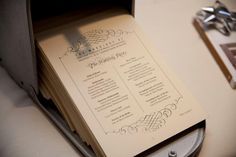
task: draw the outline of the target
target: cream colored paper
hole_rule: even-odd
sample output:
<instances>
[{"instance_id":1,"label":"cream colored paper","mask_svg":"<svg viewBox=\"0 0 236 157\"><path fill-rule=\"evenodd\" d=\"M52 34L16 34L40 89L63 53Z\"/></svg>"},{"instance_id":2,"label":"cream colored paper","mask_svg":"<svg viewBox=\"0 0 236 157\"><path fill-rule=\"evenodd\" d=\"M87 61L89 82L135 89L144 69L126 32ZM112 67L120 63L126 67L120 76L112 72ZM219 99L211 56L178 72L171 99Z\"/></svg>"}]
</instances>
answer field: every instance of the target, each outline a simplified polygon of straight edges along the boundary
<instances>
[{"instance_id":1,"label":"cream colored paper","mask_svg":"<svg viewBox=\"0 0 236 157\"><path fill-rule=\"evenodd\" d=\"M153 58L152 53L158 53L150 44L137 26L132 16L123 14L95 20L92 18L80 23L75 23L65 27L41 33L37 37L38 44L50 63L76 106L77 112L81 115L99 144L106 156L118 157L133 156L138 154L195 124L205 119L204 113L199 106L185 90L175 77L173 76L162 62L161 58Z\"/></svg>"}]
</instances>

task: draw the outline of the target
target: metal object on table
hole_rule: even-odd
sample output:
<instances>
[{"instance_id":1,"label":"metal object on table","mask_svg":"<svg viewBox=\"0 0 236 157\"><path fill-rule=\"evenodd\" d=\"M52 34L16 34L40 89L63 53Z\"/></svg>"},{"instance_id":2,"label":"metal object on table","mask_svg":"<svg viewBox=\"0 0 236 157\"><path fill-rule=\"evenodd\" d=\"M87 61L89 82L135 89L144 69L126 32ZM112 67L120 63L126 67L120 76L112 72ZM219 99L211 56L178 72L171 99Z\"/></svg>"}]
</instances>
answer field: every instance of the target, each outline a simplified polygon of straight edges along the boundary
<instances>
[{"instance_id":1,"label":"metal object on table","mask_svg":"<svg viewBox=\"0 0 236 157\"><path fill-rule=\"evenodd\" d=\"M173 137L169 140L165 141L155 148L154 146L153 151L154 152L148 151L147 150L147 154L142 155L144 156L151 157L176 157L196 157L200 151L204 139L205 131L205 122L203 122L193 127L188 130L186 130L178 135L177 135Z\"/></svg>"},{"instance_id":2,"label":"metal object on table","mask_svg":"<svg viewBox=\"0 0 236 157\"><path fill-rule=\"evenodd\" d=\"M232 31L236 31L236 12L229 11L229 10L222 2L218 1L216 1L213 7L204 7L198 12L197 13L197 18L203 23L205 27L210 29L212 28L216 29L224 35L229 36Z\"/></svg>"},{"instance_id":3,"label":"metal object on table","mask_svg":"<svg viewBox=\"0 0 236 157\"><path fill-rule=\"evenodd\" d=\"M34 35L32 28L32 24L30 4L30 0L24 0L20 1L14 0L0 0L0 16L3 21L1 24L0 35L1 33L0 39L2 39L0 45L0 61L12 75L13 77L34 99L36 103L55 124L58 128L73 145L83 156L88 157L94 157L95 153L86 144L82 142L78 135L71 131L63 118L54 106L49 104L49 102L44 102L44 100L39 101L38 98L39 97L37 89L38 89L37 79L36 62L33 39ZM180 157L187 156L194 156L201 146L202 142L204 138L204 131L205 125L202 127L196 128L193 130L183 133L179 136L166 141L157 147L154 152L149 155L151 156L176 156ZM53 10L49 9L50 13L57 10L55 6ZM131 6L135 1L129 1ZM5 28L12 30L6 32ZM41 8L38 13L41 14ZM131 8L129 11L132 12ZM40 3L42 1L37 1ZM21 34L17 36L16 34ZM21 62L24 61L24 64Z\"/></svg>"}]
</instances>

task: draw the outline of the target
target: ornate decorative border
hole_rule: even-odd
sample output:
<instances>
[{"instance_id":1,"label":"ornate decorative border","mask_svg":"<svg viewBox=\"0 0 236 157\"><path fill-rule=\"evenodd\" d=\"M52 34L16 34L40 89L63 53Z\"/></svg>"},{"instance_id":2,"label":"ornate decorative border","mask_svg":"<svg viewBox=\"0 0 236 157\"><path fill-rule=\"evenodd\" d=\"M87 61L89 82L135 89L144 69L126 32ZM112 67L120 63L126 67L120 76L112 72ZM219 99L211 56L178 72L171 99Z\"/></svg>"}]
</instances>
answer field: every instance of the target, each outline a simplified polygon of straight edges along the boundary
<instances>
[{"instance_id":1,"label":"ornate decorative border","mask_svg":"<svg viewBox=\"0 0 236 157\"><path fill-rule=\"evenodd\" d=\"M103 47L103 48L113 44L114 41L107 41L112 38L119 40L120 40L121 37L130 33L132 32L130 32L119 29L118 30L112 29L94 29L81 34L75 42L71 43L71 46L68 47L65 53L61 58L64 56L66 56L69 54L74 54L77 58L81 58L88 55L93 53L96 50ZM100 45L98 44L103 44L105 45Z\"/></svg>"},{"instance_id":2,"label":"ornate decorative border","mask_svg":"<svg viewBox=\"0 0 236 157\"><path fill-rule=\"evenodd\" d=\"M140 131L147 132L155 132L161 128L166 124L167 120L167 119L171 117L173 113L173 111L177 109L177 104L184 98L182 97L177 98L179 99L175 99L173 103L167 105L162 109L158 111L150 113L143 116L138 120L135 122L129 125L122 126L120 129L109 132L107 134L113 133L114 134L118 134L122 135L127 134L132 134L136 133Z\"/></svg>"},{"instance_id":3,"label":"ornate decorative border","mask_svg":"<svg viewBox=\"0 0 236 157\"><path fill-rule=\"evenodd\" d=\"M225 44L221 44L220 46L228 58L235 69L236 71L236 43L227 43Z\"/></svg>"}]
</instances>

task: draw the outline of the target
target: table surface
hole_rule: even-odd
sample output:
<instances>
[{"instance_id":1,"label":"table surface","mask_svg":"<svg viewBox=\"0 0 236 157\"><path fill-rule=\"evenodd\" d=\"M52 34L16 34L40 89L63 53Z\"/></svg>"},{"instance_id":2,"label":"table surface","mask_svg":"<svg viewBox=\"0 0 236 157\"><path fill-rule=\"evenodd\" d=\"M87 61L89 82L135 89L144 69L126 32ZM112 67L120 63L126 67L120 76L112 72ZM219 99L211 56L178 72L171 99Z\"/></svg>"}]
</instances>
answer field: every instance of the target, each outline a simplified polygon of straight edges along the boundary
<instances>
[{"instance_id":1,"label":"table surface","mask_svg":"<svg viewBox=\"0 0 236 157\"><path fill-rule=\"evenodd\" d=\"M214 1L198 0L180 0L176 1L154 0L136 0L135 19L150 39L171 69L184 84L196 99L203 107L207 113L207 124L205 138L199 157L231 157L236 156L236 127L235 123L236 117L236 91L231 88L217 64L214 60L209 51L192 25L192 20L194 15L201 7L212 5ZM36 106L23 90L19 88L2 67L0 67L0 157L32 157L36 156L45 157L53 156L62 157L66 156L71 157L80 156L79 152L76 152L67 140L61 135L57 129ZM226 5L236 10L235 0L225 0Z\"/></svg>"}]
</instances>

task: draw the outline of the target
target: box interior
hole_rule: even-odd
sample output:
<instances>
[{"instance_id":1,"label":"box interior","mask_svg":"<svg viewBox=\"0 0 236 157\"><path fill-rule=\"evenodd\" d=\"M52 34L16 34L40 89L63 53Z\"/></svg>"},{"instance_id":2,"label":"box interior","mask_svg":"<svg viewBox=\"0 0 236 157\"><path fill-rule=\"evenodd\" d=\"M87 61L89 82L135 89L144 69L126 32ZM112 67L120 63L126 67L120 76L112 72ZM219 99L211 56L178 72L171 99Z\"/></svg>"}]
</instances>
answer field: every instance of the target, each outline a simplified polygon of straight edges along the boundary
<instances>
[{"instance_id":1,"label":"box interior","mask_svg":"<svg viewBox=\"0 0 236 157\"><path fill-rule=\"evenodd\" d=\"M98 0L100 1L92 0L86 0L80 1L82 0L51 0L49 1L45 0L37 1L33 0L31 3L31 13L33 28L34 33L35 33L61 25L67 23L86 17L105 10L110 9L117 7L123 8L129 12L131 14L133 14L133 0L117 0L113 1L107 0Z\"/></svg>"}]
</instances>

